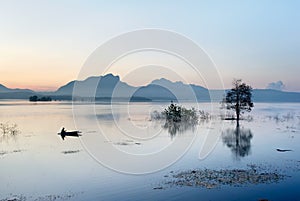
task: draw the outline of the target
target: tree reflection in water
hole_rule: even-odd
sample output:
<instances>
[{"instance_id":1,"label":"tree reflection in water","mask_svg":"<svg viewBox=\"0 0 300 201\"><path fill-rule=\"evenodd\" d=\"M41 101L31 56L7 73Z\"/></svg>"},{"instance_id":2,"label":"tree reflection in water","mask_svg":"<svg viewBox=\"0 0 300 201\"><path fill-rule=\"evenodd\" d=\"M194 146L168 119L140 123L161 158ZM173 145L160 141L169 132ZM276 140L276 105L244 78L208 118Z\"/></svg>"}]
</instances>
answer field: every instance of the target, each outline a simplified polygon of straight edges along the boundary
<instances>
[{"instance_id":1,"label":"tree reflection in water","mask_svg":"<svg viewBox=\"0 0 300 201\"><path fill-rule=\"evenodd\" d=\"M251 148L251 140L253 137L253 135L250 129L241 128L238 126L234 129L232 129L230 128L222 132L222 139L223 143L227 145L227 147L231 149L232 153L235 155L236 159L239 159L240 157L244 157L250 154Z\"/></svg>"},{"instance_id":2,"label":"tree reflection in water","mask_svg":"<svg viewBox=\"0 0 300 201\"><path fill-rule=\"evenodd\" d=\"M188 130L190 130L194 131L196 127L197 123L198 122L183 122L185 121L179 122L169 121L167 120L163 126L163 128L168 130L168 134L169 133L171 137L175 137L177 133L178 134L182 134Z\"/></svg>"}]
</instances>

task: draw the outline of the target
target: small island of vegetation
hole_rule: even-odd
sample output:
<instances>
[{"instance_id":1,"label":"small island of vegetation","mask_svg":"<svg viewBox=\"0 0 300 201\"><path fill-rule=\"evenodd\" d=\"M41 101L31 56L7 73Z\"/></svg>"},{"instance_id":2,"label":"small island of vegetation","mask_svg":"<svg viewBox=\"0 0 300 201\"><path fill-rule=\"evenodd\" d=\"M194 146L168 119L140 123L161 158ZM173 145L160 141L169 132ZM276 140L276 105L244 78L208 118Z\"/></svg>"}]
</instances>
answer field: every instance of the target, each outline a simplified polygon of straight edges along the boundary
<instances>
[{"instance_id":1,"label":"small island of vegetation","mask_svg":"<svg viewBox=\"0 0 300 201\"><path fill-rule=\"evenodd\" d=\"M195 108L188 109L182 106L180 106L176 104L171 101L171 104L165 109L161 112L155 111L151 114L151 119L154 120L162 120L164 121L163 128L168 130L168 132L172 135L170 136L174 136L178 133L182 133L187 130L189 129L193 129L198 123L199 119L199 114L197 114L197 112Z\"/></svg>"},{"instance_id":2,"label":"small island of vegetation","mask_svg":"<svg viewBox=\"0 0 300 201\"><path fill-rule=\"evenodd\" d=\"M43 102L52 101L52 98L48 96L44 96L39 98L39 97L35 95L36 96L30 96L29 99L30 102L35 102L42 101Z\"/></svg>"},{"instance_id":3,"label":"small island of vegetation","mask_svg":"<svg viewBox=\"0 0 300 201\"><path fill-rule=\"evenodd\" d=\"M171 101L171 104L162 112L154 111L151 115L151 119L158 120L165 120L168 122L178 123L182 122L184 123L195 124L198 122L199 116L196 111L195 108L188 109L182 106L178 106L178 105L173 103L173 101Z\"/></svg>"}]
</instances>

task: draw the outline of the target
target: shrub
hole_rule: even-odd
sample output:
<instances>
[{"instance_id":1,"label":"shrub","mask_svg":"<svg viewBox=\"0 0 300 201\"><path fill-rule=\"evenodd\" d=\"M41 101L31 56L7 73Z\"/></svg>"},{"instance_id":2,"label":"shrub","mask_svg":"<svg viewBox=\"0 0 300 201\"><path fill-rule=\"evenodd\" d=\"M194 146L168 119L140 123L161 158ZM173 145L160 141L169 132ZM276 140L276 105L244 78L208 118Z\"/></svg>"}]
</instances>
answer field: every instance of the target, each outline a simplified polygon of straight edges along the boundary
<instances>
[{"instance_id":1,"label":"shrub","mask_svg":"<svg viewBox=\"0 0 300 201\"><path fill-rule=\"evenodd\" d=\"M14 136L16 135L20 132L17 127L17 124L4 123L0 123L0 134L3 135L9 135Z\"/></svg>"},{"instance_id":2,"label":"shrub","mask_svg":"<svg viewBox=\"0 0 300 201\"><path fill-rule=\"evenodd\" d=\"M172 102L171 103L163 112L154 111L151 115L151 119L156 120L165 120L174 122L178 122L191 123L195 124L198 122L199 116L194 108L188 109L182 106L178 106Z\"/></svg>"}]
</instances>

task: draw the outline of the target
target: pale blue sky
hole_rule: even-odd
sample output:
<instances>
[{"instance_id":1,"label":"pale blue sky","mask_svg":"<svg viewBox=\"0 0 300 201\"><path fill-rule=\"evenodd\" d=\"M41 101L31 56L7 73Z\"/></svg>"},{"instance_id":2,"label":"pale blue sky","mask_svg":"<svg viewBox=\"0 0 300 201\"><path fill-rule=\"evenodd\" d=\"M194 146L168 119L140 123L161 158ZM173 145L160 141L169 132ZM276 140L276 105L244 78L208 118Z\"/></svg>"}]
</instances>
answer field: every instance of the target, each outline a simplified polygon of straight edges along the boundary
<instances>
[{"instance_id":1,"label":"pale blue sky","mask_svg":"<svg viewBox=\"0 0 300 201\"><path fill-rule=\"evenodd\" d=\"M281 80L286 86L285 90L292 91L300 91L299 79L300 67L300 1L178 1L61 1L28 1L0 0L0 83L12 87L24 87L42 90L52 90L77 77L78 72L86 59L98 46L112 37L128 31L145 28L158 28L170 30L183 34L196 42L208 52L217 65L226 87L230 87L233 78L241 78L255 88L265 88L269 83ZM132 84L145 84L140 81L132 80Z\"/></svg>"}]
</instances>

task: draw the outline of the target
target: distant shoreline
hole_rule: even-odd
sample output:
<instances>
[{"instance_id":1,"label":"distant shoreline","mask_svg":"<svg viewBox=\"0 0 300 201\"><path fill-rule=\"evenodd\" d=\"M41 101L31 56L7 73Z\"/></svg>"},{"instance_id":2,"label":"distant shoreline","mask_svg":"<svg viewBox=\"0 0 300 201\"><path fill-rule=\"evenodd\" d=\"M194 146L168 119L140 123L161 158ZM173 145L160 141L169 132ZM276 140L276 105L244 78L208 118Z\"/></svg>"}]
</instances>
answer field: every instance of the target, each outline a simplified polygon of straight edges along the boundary
<instances>
[{"instance_id":1,"label":"distant shoreline","mask_svg":"<svg viewBox=\"0 0 300 201\"><path fill-rule=\"evenodd\" d=\"M62 99L54 99L51 101L29 101L28 99L20 98L15 99L11 98L3 99L5 98L0 98L0 103L11 102L19 102L38 103L43 103L41 104L50 103L48 104L55 103L63 102L78 103L84 103L88 104L92 103L129 103L127 102L136 103L140 102L143 103L170 103L171 100L147 100L131 101L127 101L123 99L115 100L112 102L111 99L102 98L95 101L96 100L82 100ZM287 101L257 101L253 104L257 103L274 104L274 103L279 104L299 104L300 102L292 101L291 102ZM213 101L215 100L209 101L202 100L195 102L197 101L185 100L176 100L173 102L188 103L220 103L220 101Z\"/></svg>"}]
</instances>

